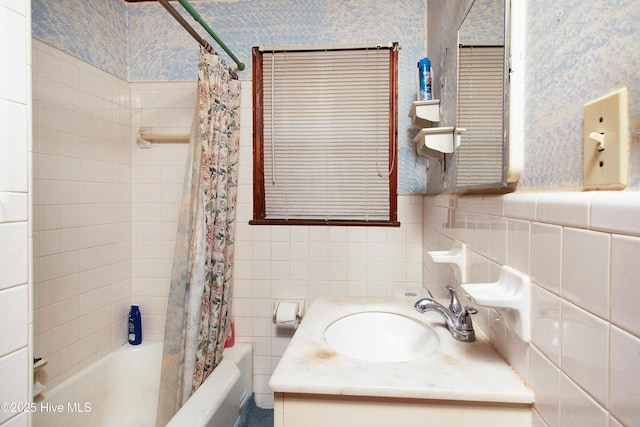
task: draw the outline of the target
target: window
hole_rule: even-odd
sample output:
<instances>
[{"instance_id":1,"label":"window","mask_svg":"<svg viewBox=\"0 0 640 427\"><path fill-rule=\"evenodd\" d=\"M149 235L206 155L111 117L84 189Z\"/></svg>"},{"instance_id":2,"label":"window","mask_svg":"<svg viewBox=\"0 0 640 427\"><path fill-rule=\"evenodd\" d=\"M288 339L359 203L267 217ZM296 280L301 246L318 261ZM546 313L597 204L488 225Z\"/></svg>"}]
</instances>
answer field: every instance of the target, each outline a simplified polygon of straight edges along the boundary
<instances>
[{"instance_id":1,"label":"window","mask_svg":"<svg viewBox=\"0 0 640 427\"><path fill-rule=\"evenodd\" d=\"M397 174L397 92L398 45L394 44L364 48L286 49L253 48L254 134L254 215L251 224L356 225L374 225L397 226L396 198Z\"/></svg>"}]
</instances>

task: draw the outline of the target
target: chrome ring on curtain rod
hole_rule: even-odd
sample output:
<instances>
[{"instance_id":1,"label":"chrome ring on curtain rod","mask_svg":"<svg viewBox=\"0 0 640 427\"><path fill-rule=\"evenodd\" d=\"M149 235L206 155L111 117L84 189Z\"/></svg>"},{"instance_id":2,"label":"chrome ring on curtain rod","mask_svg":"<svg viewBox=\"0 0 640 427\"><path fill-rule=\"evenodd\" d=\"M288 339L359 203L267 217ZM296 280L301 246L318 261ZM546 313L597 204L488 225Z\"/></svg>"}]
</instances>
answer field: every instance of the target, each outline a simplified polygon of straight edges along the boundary
<instances>
[{"instance_id":1,"label":"chrome ring on curtain rod","mask_svg":"<svg viewBox=\"0 0 640 427\"><path fill-rule=\"evenodd\" d=\"M204 41L204 45L201 45L200 50L201 52L205 52L219 57L219 55L217 51L205 40ZM238 80L239 78L238 74L237 73L234 68L228 66L224 60L220 59L225 65L228 72L232 80Z\"/></svg>"}]
</instances>

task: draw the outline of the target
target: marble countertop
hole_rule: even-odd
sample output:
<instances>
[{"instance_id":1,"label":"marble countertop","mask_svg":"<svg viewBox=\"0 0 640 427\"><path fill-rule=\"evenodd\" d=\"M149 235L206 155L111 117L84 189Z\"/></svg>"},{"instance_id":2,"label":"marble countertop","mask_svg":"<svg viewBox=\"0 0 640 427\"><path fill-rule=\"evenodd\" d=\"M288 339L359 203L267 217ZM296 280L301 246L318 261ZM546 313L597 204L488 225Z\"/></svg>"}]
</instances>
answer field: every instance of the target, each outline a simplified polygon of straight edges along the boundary
<instances>
[{"instance_id":1,"label":"marble countertop","mask_svg":"<svg viewBox=\"0 0 640 427\"><path fill-rule=\"evenodd\" d=\"M457 341L450 335L440 314L434 312L420 313L413 308L414 298L338 297L317 297L311 304L272 376L269 385L274 392L386 397L533 404L534 394L515 372L495 351L486 338L476 329L477 340L471 344ZM416 361L388 363L370 362L353 359L335 352L328 346L323 337L324 329L333 322L347 315L363 311L381 311L398 313L428 324L437 332L440 342L438 349L433 353Z\"/></svg>"}]
</instances>

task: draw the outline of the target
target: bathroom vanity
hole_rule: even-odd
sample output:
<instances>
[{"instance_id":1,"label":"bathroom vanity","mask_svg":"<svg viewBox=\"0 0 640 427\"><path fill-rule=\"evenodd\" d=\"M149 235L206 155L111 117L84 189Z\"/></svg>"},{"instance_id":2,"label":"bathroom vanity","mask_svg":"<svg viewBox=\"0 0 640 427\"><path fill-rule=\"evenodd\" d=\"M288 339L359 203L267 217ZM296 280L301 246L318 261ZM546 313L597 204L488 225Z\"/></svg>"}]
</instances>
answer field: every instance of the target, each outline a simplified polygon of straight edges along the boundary
<instances>
[{"instance_id":1,"label":"bathroom vanity","mask_svg":"<svg viewBox=\"0 0 640 427\"><path fill-rule=\"evenodd\" d=\"M414 298L339 297L319 297L314 300L272 376L269 384L274 393L274 413L275 427L313 426L444 426L471 423L476 426L507 427L530 426L533 393L505 361L498 355L484 336L477 330L477 340L472 343L457 342L450 334L438 313L419 313L413 308ZM363 360L356 356L347 356L332 348L325 339L325 330L339 320L357 313L391 313L405 317L407 321L420 323L433 332L436 347L430 354L409 360L391 362ZM385 345L403 347L403 331L398 329L397 342L387 334L379 334ZM362 325L362 335L379 336L372 323ZM373 345L371 351L377 351Z\"/></svg>"}]
</instances>

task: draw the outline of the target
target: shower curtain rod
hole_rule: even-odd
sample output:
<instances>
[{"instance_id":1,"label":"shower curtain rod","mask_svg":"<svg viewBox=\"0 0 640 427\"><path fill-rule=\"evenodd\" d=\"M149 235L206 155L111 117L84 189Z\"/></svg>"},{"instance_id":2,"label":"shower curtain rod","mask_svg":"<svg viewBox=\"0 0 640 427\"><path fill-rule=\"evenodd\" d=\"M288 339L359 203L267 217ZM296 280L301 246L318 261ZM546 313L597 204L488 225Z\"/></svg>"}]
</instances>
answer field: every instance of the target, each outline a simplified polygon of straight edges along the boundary
<instances>
[{"instance_id":1,"label":"shower curtain rod","mask_svg":"<svg viewBox=\"0 0 640 427\"><path fill-rule=\"evenodd\" d=\"M177 0L184 8L213 38L217 43L229 56L237 65L239 71L245 70L245 64L236 57L204 20L201 16L191 5L187 0ZM213 47L194 30L189 24L169 2L168 0L157 0L181 25L197 42L210 53L214 53Z\"/></svg>"}]
</instances>

